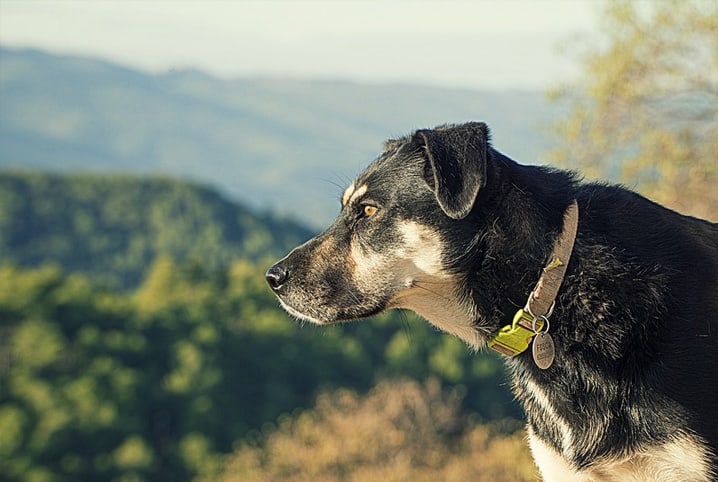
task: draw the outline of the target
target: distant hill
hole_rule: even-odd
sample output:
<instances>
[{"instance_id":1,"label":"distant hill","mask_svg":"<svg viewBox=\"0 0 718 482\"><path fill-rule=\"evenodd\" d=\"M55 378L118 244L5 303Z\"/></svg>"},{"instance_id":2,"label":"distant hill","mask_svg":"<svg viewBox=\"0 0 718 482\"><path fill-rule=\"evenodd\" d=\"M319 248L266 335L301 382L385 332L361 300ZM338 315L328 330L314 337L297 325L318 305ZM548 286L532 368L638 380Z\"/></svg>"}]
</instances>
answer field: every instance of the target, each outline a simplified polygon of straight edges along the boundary
<instances>
[{"instance_id":1,"label":"distant hill","mask_svg":"<svg viewBox=\"0 0 718 482\"><path fill-rule=\"evenodd\" d=\"M197 71L186 70L152 74L95 59L61 56L30 50L0 49L0 166L35 167L57 171L88 171L165 174L210 184L222 192L249 205L290 214L313 226L324 225L338 210L338 197L347 183L379 153L384 139L404 135L417 128L470 120L486 120L492 128L495 146L521 162L534 163L549 146L543 135L546 123L557 114L539 92L486 92L403 85L364 85L342 82L259 79L222 80Z\"/></svg>"},{"instance_id":2,"label":"distant hill","mask_svg":"<svg viewBox=\"0 0 718 482\"><path fill-rule=\"evenodd\" d=\"M243 206L228 201L214 191L206 187L168 179L141 179L128 176L56 175L0 171L0 262L9 262L23 266L38 266L45 263L54 263L69 271L78 271L121 288L136 286L157 256L165 256L182 263L200 262L204 268L220 267L240 258L252 260L268 256L280 256L313 234L299 224L268 215L259 217Z\"/></svg>"}]
</instances>

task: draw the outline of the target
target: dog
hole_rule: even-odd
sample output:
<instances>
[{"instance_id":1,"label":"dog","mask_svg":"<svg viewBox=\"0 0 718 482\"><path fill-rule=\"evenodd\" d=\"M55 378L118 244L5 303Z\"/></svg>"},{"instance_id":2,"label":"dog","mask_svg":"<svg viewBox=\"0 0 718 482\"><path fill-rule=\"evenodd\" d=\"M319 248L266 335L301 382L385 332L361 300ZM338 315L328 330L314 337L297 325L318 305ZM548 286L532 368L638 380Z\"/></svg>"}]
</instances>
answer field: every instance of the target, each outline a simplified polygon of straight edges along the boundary
<instances>
[{"instance_id":1,"label":"dog","mask_svg":"<svg viewBox=\"0 0 718 482\"><path fill-rule=\"evenodd\" d=\"M340 215L326 231L298 247L267 271L265 278L287 312L297 318L321 324L366 318L392 308L411 309L439 328L458 337L476 350L487 345L504 355L515 395L525 411L530 450L545 481L706 481L718 478L718 224L678 214L620 186L582 181L576 173L542 166L520 165L492 147L486 123L472 122L419 130L404 138L386 141L384 152L343 192Z\"/></svg>"}]
</instances>

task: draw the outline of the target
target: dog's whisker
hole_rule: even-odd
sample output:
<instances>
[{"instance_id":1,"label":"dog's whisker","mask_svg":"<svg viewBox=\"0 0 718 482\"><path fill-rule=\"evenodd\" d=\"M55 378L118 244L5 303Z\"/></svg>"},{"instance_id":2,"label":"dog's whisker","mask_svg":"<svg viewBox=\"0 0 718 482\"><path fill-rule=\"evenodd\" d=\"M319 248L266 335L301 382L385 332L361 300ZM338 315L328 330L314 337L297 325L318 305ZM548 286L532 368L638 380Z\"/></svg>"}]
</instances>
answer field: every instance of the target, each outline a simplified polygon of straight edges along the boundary
<instances>
[{"instance_id":1,"label":"dog's whisker","mask_svg":"<svg viewBox=\"0 0 718 482\"><path fill-rule=\"evenodd\" d=\"M362 304L362 303L359 297L355 292L350 290L348 293L353 299L357 306L361 306Z\"/></svg>"},{"instance_id":2,"label":"dog's whisker","mask_svg":"<svg viewBox=\"0 0 718 482\"><path fill-rule=\"evenodd\" d=\"M413 340L412 339L411 326L406 313L405 310L398 310L399 315L403 330L402 330L409 341Z\"/></svg>"},{"instance_id":3,"label":"dog's whisker","mask_svg":"<svg viewBox=\"0 0 718 482\"><path fill-rule=\"evenodd\" d=\"M445 294L428 288L426 286L422 286L422 283L432 284L430 281L415 281L412 286L419 289L423 290L431 294L448 302L454 302L451 298ZM436 285L440 285L443 283L435 282Z\"/></svg>"},{"instance_id":4,"label":"dog's whisker","mask_svg":"<svg viewBox=\"0 0 718 482\"><path fill-rule=\"evenodd\" d=\"M347 185L349 185L351 181L347 176L338 174L334 175L339 179L334 180L327 178L320 178L321 181L331 185L337 188L337 198L341 200L341 196L345 189Z\"/></svg>"}]
</instances>

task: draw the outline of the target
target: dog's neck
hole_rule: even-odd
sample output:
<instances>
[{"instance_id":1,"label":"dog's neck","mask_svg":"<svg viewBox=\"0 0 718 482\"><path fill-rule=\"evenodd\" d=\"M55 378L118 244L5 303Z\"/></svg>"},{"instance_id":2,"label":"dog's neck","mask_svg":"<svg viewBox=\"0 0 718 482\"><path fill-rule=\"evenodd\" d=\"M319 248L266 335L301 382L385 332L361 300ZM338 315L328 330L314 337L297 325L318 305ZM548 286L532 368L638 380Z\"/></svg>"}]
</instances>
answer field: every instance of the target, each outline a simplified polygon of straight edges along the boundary
<instances>
[{"instance_id":1,"label":"dog's neck","mask_svg":"<svg viewBox=\"0 0 718 482\"><path fill-rule=\"evenodd\" d=\"M489 347L506 356L513 357L527 350L532 340L534 345L533 349L534 359L540 368L546 369L553 363L554 351L553 341L548 333L549 327L549 320L570 259L577 231L578 221L578 204L574 199L565 212L562 232L555 243L550 257L535 287L530 294L524 307L516 313L511 324L504 326L489 342ZM537 348L543 352L542 361L537 358ZM538 340L533 338L540 333L542 343L537 346Z\"/></svg>"},{"instance_id":2,"label":"dog's neck","mask_svg":"<svg viewBox=\"0 0 718 482\"><path fill-rule=\"evenodd\" d=\"M410 309L424 318L438 328L461 339L476 351L485 343L485 339L473 325L473 321L476 316L469 303L457 296L455 281L444 277L436 277L434 278L424 278L420 283L408 290L394 300L392 307ZM429 290L425 286L430 286Z\"/></svg>"},{"instance_id":3,"label":"dog's neck","mask_svg":"<svg viewBox=\"0 0 718 482\"><path fill-rule=\"evenodd\" d=\"M411 309L439 328L458 337L475 349L480 348L487 340L491 340L489 334L476 326L474 322L478 317L476 307L465 298L458 295L457 282L454 276L442 275L428 276L424 272L420 281L412 288L405 291L393 301L390 307ZM551 255L535 288L531 293L524 309L535 316L547 319L562 282L571 254L577 230L578 218L578 204L574 201L569 206L564 217L563 229L555 244ZM496 349L505 355L510 353ZM546 328L541 322L541 327ZM521 352L517 351L512 356Z\"/></svg>"}]
</instances>

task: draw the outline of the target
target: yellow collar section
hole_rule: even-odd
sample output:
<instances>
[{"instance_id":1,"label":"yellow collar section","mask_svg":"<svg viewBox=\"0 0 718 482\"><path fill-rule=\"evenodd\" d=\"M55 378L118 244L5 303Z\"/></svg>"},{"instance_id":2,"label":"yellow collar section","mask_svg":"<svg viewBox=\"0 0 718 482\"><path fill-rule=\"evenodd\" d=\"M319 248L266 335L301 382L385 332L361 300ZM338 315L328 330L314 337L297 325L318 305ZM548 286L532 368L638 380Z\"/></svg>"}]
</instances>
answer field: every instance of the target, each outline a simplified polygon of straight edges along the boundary
<instances>
[{"instance_id":1,"label":"yellow collar section","mask_svg":"<svg viewBox=\"0 0 718 482\"><path fill-rule=\"evenodd\" d=\"M542 333L548 339L548 317L550 316L572 252L578 225L578 206L575 199L564 214L564 228L556 243L551 256L537 284L529 296L525 307L517 311L511 324L504 326L494 338L488 342L489 347L502 354L511 357L515 356L527 350L536 334Z\"/></svg>"},{"instance_id":2,"label":"yellow collar section","mask_svg":"<svg viewBox=\"0 0 718 482\"><path fill-rule=\"evenodd\" d=\"M542 330L545 324L543 319L533 317L522 309L519 309L514 317L511 325L504 326L499 332L496 337L488 342L489 347L502 354L511 357L515 356L527 350L532 340L536 333Z\"/></svg>"}]
</instances>

